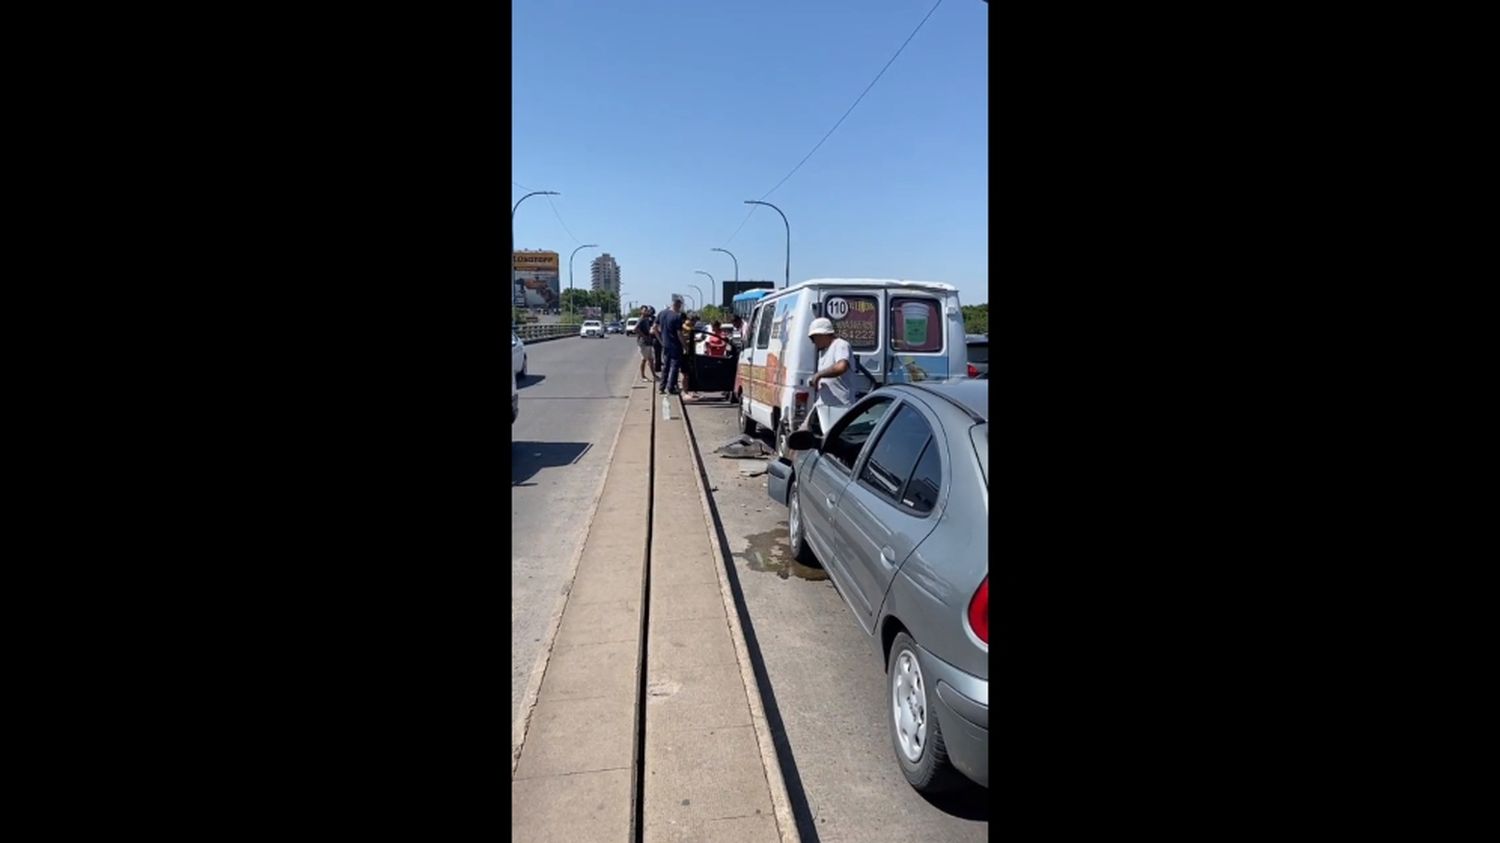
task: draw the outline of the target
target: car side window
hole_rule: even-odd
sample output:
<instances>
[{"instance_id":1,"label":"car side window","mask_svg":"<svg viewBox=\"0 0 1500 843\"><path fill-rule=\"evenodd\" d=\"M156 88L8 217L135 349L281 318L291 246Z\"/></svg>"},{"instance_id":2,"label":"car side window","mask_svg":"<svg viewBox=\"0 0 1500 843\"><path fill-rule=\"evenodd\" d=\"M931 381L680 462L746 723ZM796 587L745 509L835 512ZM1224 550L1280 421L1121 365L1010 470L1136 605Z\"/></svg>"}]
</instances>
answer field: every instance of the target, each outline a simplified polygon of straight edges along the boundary
<instances>
[{"instance_id":1,"label":"car side window","mask_svg":"<svg viewBox=\"0 0 1500 843\"><path fill-rule=\"evenodd\" d=\"M940 444L935 437L929 440L902 494L902 504L924 514L932 511L939 499L941 488L941 471Z\"/></svg>"},{"instance_id":2,"label":"car side window","mask_svg":"<svg viewBox=\"0 0 1500 843\"><path fill-rule=\"evenodd\" d=\"M773 307L768 306L762 306L759 311L759 322L757 327L755 348L760 349L765 349L769 347L770 334L773 321L772 314Z\"/></svg>"},{"instance_id":3,"label":"car side window","mask_svg":"<svg viewBox=\"0 0 1500 843\"><path fill-rule=\"evenodd\" d=\"M853 410L835 426L822 450L824 454L851 472L866 441L892 405L891 398L877 399L857 410Z\"/></svg>"},{"instance_id":4,"label":"car side window","mask_svg":"<svg viewBox=\"0 0 1500 843\"><path fill-rule=\"evenodd\" d=\"M898 408L888 424L884 427L860 473L859 481L892 503L904 503L901 493L932 435L931 428L918 410L908 403Z\"/></svg>"}]
</instances>

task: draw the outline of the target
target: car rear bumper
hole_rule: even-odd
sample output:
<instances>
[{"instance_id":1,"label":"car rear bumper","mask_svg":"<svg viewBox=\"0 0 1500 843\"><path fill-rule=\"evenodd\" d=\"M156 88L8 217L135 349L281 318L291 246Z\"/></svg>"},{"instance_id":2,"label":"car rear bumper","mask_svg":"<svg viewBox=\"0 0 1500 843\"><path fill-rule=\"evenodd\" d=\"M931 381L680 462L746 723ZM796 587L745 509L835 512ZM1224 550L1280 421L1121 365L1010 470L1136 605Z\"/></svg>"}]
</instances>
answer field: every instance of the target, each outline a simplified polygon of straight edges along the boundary
<instances>
[{"instance_id":1,"label":"car rear bumper","mask_svg":"<svg viewBox=\"0 0 1500 843\"><path fill-rule=\"evenodd\" d=\"M988 681L974 676L947 663L929 651L920 647L924 671L931 679L936 691L939 722L950 761L964 775L981 786L988 788Z\"/></svg>"}]
</instances>

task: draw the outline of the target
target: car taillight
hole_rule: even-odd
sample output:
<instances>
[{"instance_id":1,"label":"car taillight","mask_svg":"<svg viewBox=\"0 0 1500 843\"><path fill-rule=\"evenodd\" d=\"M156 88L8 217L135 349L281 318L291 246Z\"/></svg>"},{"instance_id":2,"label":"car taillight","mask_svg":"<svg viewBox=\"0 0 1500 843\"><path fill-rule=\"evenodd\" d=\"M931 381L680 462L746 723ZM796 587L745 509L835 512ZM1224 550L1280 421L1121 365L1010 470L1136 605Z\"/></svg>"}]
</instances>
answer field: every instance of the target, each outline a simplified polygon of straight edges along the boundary
<instances>
[{"instance_id":1,"label":"car taillight","mask_svg":"<svg viewBox=\"0 0 1500 843\"><path fill-rule=\"evenodd\" d=\"M967 366L967 373L970 378L974 378L978 376L978 371L976 367L970 362Z\"/></svg>"},{"instance_id":2,"label":"car taillight","mask_svg":"<svg viewBox=\"0 0 1500 843\"><path fill-rule=\"evenodd\" d=\"M968 616L969 622L976 636L987 645L988 641L988 615L989 611L988 590L988 576L986 576L971 600L968 610Z\"/></svg>"}]
</instances>

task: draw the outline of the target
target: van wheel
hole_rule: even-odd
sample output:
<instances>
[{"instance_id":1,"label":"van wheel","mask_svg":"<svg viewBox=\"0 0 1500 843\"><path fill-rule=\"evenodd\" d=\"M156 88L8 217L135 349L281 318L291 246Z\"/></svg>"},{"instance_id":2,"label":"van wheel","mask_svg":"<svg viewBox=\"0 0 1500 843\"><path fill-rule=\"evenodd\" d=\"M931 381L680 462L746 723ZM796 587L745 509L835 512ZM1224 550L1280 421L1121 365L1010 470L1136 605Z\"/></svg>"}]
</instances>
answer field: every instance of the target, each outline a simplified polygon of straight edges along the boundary
<instances>
[{"instance_id":1,"label":"van wheel","mask_svg":"<svg viewBox=\"0 0 1500 843\"><path fill-rule=\"evenodd\" d=\"M742 434L754 436L758 430L758 425L748 414L744 409L742 404L740 419L740 430Z\"/></svg>"},{"instance_id":2,"label":"van wheel","mask_svg":"<svg viewBox=\"0 0 1500 843\"><path fill-rule=\"evenodd\" d=\"M778 456L785 459L791 459L791 452L788 445L788 439L791 431L789 421L784 421L778 426L775 441L775 449Z\"/></svg>"}]
</instances>

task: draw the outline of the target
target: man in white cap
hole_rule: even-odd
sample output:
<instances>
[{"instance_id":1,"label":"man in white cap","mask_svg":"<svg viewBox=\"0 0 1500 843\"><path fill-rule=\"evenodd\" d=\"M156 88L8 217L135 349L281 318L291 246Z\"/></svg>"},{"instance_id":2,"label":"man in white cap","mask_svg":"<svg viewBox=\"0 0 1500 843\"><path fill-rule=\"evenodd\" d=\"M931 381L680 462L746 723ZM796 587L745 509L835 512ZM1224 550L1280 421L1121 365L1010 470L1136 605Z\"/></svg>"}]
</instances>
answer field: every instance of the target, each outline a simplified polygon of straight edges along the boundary
<instances>
[{"instance_id":1,"label":"man in white cap","mask_svg":"<svg viewBox=\"0 0 1500 843\"><path fill-rule=\"evenodd\" d=\"M815 397L815 403L803 427L809 427L813 417L817 416L821 433L826 433L855 401L855 389L852 350L849 342L839 337L831 320L825 317L813 319L808 335L818 350L817 370L807 383Z\"/></svg>"}]
</instances>

